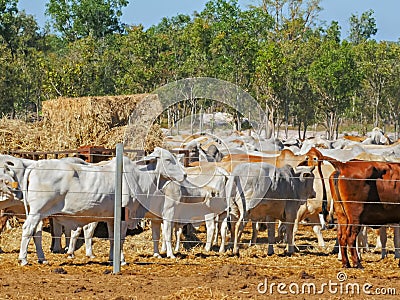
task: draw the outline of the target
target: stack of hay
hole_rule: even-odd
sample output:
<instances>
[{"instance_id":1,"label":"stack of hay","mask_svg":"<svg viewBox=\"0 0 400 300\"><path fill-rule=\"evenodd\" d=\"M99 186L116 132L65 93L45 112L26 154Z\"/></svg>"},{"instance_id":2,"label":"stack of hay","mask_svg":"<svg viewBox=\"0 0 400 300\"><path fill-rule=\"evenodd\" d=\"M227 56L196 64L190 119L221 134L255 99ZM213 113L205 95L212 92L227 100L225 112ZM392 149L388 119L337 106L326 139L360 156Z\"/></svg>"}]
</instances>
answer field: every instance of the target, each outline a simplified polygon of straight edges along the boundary
<instances>
[{"instance_id":1,"label":"stack of hay","mask_svg":"<svg viewBox=\"0 0 400 300\"><path fill-rule=\"evenodd\" d=\"M81 146L90 145L101 146L107 148L115 148L117 143L123 142L125 130L128 123L129 117L139 101L145 98L148 94L139 94L135 95L94 97L70 98L61 98L42 102L42 109L43 121L32 123L26 123L21 120L12 120L4 119L0 120L0 151L5 152L9 150L36 151L52 151L76 149ZM159 127L155 126L154 135L148 138L152 141L148 144L147 150L155 146L161 146L162 142L162 137L159 133Z\"/></svg>"}]
</instances>

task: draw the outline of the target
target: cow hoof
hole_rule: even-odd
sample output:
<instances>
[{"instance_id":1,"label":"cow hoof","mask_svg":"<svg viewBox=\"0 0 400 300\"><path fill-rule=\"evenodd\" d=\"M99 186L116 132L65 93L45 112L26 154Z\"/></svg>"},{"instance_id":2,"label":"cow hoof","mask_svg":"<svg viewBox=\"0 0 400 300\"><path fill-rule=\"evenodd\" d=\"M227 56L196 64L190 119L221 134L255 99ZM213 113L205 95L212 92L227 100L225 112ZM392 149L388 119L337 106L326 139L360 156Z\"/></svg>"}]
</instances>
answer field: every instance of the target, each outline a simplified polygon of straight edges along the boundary
<instances>
[{"instance_id":1,"label":"cow hoof","mask_svg":"<svg viewBox=\"0 0 400 300\"><path fill-rule=\"evenodd\" d=\"M93 259L97 256L94 255L86 255L88 258Z\"/></svg>"},{"instance_id":2,"label":"cow hoof","mask_svg":"<svg viewBox=\"0 0 400 300\"><path fill-rule=\"evenodd\" d=\"M44 259L41 259L37 261L39 262L37 263L42 264L46 264L44 265L48 264L48 261Z\"/></svg>"},{"instance_id":3,"label":"cow hoof","mask_svg":"<svg viewBox=\"0 0 400 300\"><path fill-rule=\"evenodd\" d=\"M20 261L20 266L24 266L28 265L28 261L25 259L19 259Z\"/></svg>"},{"instance_id":4,"label":"cow hoof","mask_svg":"<svg viewBox=\"0 0 400 300\"><path fill-rule=\"evenodd\" d=\"M72 254L70 254L66 257L69 259L73 259L74 257L74 255Z\"/></svg>"},{"instance_id":5,"label":"cow hoof","mask_svg":"<svg viewBox=\"0 0 400 300\"><path fill-rule=\"evenodd\" d=\"M364 269L362 265L360 264L362 263L357 263L359 264L355 265L355 268L360 269Z\"/></svg>"},{"instance_id":6,"label":"cow hoof","mask_svg":"<svg viewBox=\"0 0 400 300\"><path fill-rule=\"evenodd\" d=\"M122 266L126 266L127 264L127 262L125 261L121 261L120 265Z\"/></svg>"},{"instance_id":7,"label":"cow hoof","mask_svg":"<svg viewBox=\"0 0 400 300\"><path fill-rule=\"evenodd\" d=\"M154 253L153 256L155 258L161 258L161 255L158 253Z\"/></svg>"}]
</instances>

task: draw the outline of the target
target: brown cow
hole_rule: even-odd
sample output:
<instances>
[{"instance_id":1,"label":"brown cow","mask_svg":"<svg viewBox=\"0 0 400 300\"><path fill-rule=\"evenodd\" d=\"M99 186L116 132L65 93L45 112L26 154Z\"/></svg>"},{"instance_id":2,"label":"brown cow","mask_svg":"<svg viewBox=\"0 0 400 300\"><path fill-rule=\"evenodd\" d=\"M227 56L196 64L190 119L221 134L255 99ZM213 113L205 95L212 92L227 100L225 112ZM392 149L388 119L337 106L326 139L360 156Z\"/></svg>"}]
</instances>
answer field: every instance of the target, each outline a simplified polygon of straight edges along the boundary
<instances>
[{"instance_id":1,"label":"brown cow","mask_svg":"<svg viewBox=\"0 0 400 300\"><path fill-rule=\"evenodd\" d=\"M287 149L283 149L282 151L276 152L276 155L272 156L265 156L261 155L240 153L242 154L229 154L223 157L219 164L216 165L223 167L234 165L226 171L231 172L234 167L238 164L248 162L265 162L274 165L278 167L282 167L288 164L293 167L295 167L301 162L305 159L305 155L295 155L291 150ZM201 163L196 164L190 164L193 166L197 165L201 165Z\"/></svg>"},{"instance_id":2,"label":"brown cow","mask_svg":"<svg viewBox=\"0 0 400 300\"><path fill-rule=\"evenodd\" d=\"M349 246L352 260L354 267L362 268L356 249L356 238L360 230L360 225L367 225L379 227L385 224L396 223L400 223L400 163L362 161L354 160L346 162L340 162L329 157L323 156L317 149L313 148L306 154L308 165L317 165L319 169L323 160L329 161L335 168L336 171L330 176L329 181L331 191L334 202L334 209L338 224L338 236L342 257L342 266L348 268L350 264L347 254L347 247ZM326 201L326 190L324 185L324 201Z\"/></svg>"},{"instance_id":3,"label":"brown cow","mask_svg":"<svg viewBox=\"0 0 400 300\"><path fill-rule=\"evenodd\" d=\"M9 217L8 215L3 215L3 211L1 211L0 220L0 237L1 239L1 234L4 230L6 226L6 222L8 221ZM3 251L0 246L0 253L3 253Z\"/></svg>"}]
</instances>

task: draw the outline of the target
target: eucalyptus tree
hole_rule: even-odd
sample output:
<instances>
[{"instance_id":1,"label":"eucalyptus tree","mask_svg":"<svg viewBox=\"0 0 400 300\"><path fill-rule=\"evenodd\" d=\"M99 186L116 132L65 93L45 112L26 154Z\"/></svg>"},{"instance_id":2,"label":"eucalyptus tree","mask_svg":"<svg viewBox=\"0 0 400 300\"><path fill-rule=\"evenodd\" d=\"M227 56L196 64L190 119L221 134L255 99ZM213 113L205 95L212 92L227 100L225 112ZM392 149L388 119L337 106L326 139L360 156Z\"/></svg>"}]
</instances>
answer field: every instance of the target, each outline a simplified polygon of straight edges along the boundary
<instances>
[{"instance_id":1,"label":"eucalyptus tree","mask_svg":"<svg viewBox=\"0 0 400 300\"><path fill-rule=\"evenodd\" d=\"M115 54L119 50L118 45L113 36L103 39L96 39L93 37L89 36L70 43L60 51L48 53L46 56L47 65L46 72L47 79L46 92L53 97L75 97L101 95L108 95L116 93L116 83L118 76L121 76L121 68Z\"/></svg>"},{"instance_id":2,"label":"eucalyptus tree","mask_svg":"<svg viewBox=\"0 0 400 300\"><path fill-rule=\"evenodd\" d=\"M319 0L312 1L292 0L263 0L262 9L274 18L274 24L269 33L269 38L258 52L256 60L257 67L255 71L255 81L259 96L264 98L269 110L270 117L277 128L284 122L286 135L287 135L291 114L296 119L299 125L303 124L303 128L307 128L310 117L313 113L313 106L309 104L315 99L307 77L310 61L309 57L313 58L312 54L308 57L303 47L313 35L316 19L320 10Z\"/></svg>"},{"instance_id":3,"label":"eucalyptus tree","mask_svg":"<svg viewBox=\"0 0 400 300\"><path fill-rule=\"evenodd\" d=\"M158 87L158 75L154 68L155 62L158 58L157 53L158 46L151 31L145 31L142 25L135 25L127 28L127 33L119 37L118 44L114 52L114 58L119 69L115 78L116 92L118 94L127 94L148 92L154 90L157 85Z\"/></svg>"},{"instance_id":4,"label":"eucalyptus tree","mask_svg":"<svg viewBox=\"0 0 400 300\"><path fill-rule=\"evenodd\" d=\"M398 110L395 109L397 100L398 80L400 69L400 53L398 44L383 41L378 43L372 40L357 45L356 50L360 67L363 73L363 77L362 88L360 93L365 102L365 106L369 106L373 107L370 118L375 127L383 125L381 121L388 121L388 119L396 120L398 117ZM381 119L387 116L387 120Z\"/></svg>"},{"instance_id":5,"label":"eucalyptus tree","mask_svg":"<svg viewBox=\"0 0 400 300\"><path fill-rule=\"evenodd\" d=\"M376 25L376 21L373 16L374 12L373 10L369 10L362 13L360 17L354 14L352 14L349 20L350 28L350 34L348 38L351 43L358 44L368 40L378 32Z\"/></svg>"},{"instance_id":6,"label":"eucalyptus tree","mask_svg":"<svg viewBox=\"0 0 400 300\"><path fill-rule=\"evenodd\" d=\"M292 45L293 50L288 57L288 67L287 78L290 102L290 108L289 112L294 125L297 125L298 133L299 138L305 139L307 131L312 124L318 123L318 119L317 115L318 109L319 95L312 87L309 77L310 67L315 59L315 54L318 50L321 44L320 32L317 30L308 34L307 39L298 42Z\"/></svg>"},{"instance_id":7,"label":"eucalyptus tree","mask_svg":"<svg viewBox=\"0 0 400 300\"><path fill-rule=\"evenodd\" d=\"M12 118L20 111L26 110L31 103L35 107L40 99L40 90L41 92L40 80L42 77L39 71L41 67L40 52L40 39L39 28L36 21L32 15L28 15L23 11L19 11L17 6L18 0L0 0L0 56L1 60L0 69L1 74L0 79L0 114L9 114Z\"/></svg>"},{"instance_id":8,"label":"eucalyptus tree","mask_svg":"<svg viewBox=\"0 0 400 300\"><path fill-rule=\"evenodd\" d=\"M392 52L391 57L397 61L393 66L393 70L392 71L393 75L392 79L389 84L388 93L386 100L386 107L387 107L386 111L389 116L389 121L394 124L395 139L400 139L400 88L399 90L400 82L400 45L396 43L396 44L392 43L390 46Z\"/></svg>"},{"instance_id":9,"label":"eucalyptus tree","mask_svg":"<svg viewBox=\"0 0 400 300\"><path fill-rule=\"evenodd\" d=\"M273 134L279 126L282 119L284 100L287 96L285 86L287 71L287 59L284 54L281 47L278 43L271 41L263 43L259 50L255 59L256 65L254 87L256 91L258 100L265 102L266 116L267 114L269 120L273 125Z\"/></svg>"},{"instance_id":10,"label":"eucalyptus tree","mask_svg":"<svg viewBox=\"0 0 400 300\"><path fill-rule=\"evenodd\" d=\"M251 75L254 70L254 57L260 46L260 43L266 40L268 36L268 32L272 25L272 21L269 15L259 8L255 7L251 7L242 11L239 6L237 0L213 0L206 3L205 8L198 16L204 20L211 30L211 37L209 41L208 51L211 62L209 76L227 80L231 82L239 85L244 89L248 90L251 82Z\"/></svg>"},{"instance_id":11,"label":"eucalyptus tree","mask_svg":"<svg viewBox=\"0 0 400 300\"><path fill-rule=\"evenodd\" d=\"M120 33L124 31L124 24L121 23L120 19L122 15L122 10L130 2L126 0L50 0L46 5L46 14L51 18L50 22L55 30L65 38L70 41L89 36L96 38L101 38L109 34L116 33Z\"/></svg>"},{"instance_id":12,"label":"eucalyptus tree","mask_svg":"<svg viewBox=\"0 0 400 300\"><path fill-rule=\"evenodd\" d=\"M337 138L340 121L346 110L351 104L351 100L359 86L361 81L361 74L357 64L352 45L346 41L338 42L338 37L327 35L315 55L315 59L310 67L309 74L310 82L314 90L320 96L319 108L325 116L325 122L327 130L327 134L329 139ZM337 24L332 24L333 27L337 27Z\"/></svg>"},{"instance_id":13,"label":"eucalyptus tree","mask_svg":"<svg viewBox=\"0 0 400 300\"><path fill-rule=\"evenodd\" d=\"M301 39L305 33L306 34L309 29L314 27L321 9L320 4L321 0L262 0L262 7L274 20L274 24L272 32L274 40L294 40Z\"/></svg>"},{"instance_id":14,"label":"eucalyptus tree","mask_svg":"<svg viewBox=\"0 0 400 300\"><path fill-rule=\"evenodd\" d=\"M186 40L186 29L191 24L192 20L190 16L182 14L169 18L164 17L159 24L153 26L146 32L151 35L157 47L155 48L157 59L153 62L155 63L154 68L159 77L157 81L159 85L163 85L181 78L185 78L189 75L185 69L184 64L190 54L190 44L188 40Z\"/></svg>"}]
</instances>

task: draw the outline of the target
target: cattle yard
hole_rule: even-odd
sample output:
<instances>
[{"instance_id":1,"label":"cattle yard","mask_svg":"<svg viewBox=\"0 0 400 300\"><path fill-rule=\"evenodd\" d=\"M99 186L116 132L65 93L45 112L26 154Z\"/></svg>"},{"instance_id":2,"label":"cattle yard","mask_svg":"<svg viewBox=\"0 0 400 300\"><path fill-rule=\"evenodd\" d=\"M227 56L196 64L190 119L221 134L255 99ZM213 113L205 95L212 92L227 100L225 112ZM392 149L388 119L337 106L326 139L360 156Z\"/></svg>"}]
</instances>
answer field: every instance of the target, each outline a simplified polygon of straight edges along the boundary
<instances>
[{"instance_id":1,"label":"cattle yard","mask_svg":"<svg viewBox=\"0 0 400 300\"><path fill-rule=\"evenodd\" d=\"M216 248L207 253L203 249L204 228L200 228L194 241L185 240L175 259L159 258L152 257L151 230L147 229L138 235L128 236L124 247L128 264L123 266L120 274L112 275L112 268L107 264L109 244L104 238L94 238L94 251L96 258L85 258L84 246L78 249L74 259L68 259L65 254L49 254L51 238L49 232L44 232L43 242L49 264L39 265L35 260L35 249L31 242L28 254L31 259L31 265L23 267L19 266L17 261L21 232L21 225L6 231L1 240L1 244L4 252L0 256L1 267L0 272L0 299L263 299L269 296L274 299L346 299L398 299L392 294L394 290L400 292L399 273L393 254L392 234L389 230L388 246L389 252L388 258L380 259L380 251L373 251L376 235L369 231L370 251L362 254L365 269L343 269L336 255L330 254L335 244L336 230L323 231L327 245L325 249L319 247L310 227L301 225L295 241L300 251L287 258L284 254L284 245L278 244L275 248L275 254L267 257L266 232L260 232L258 244L250 247L242 245L240 257L218 253ZM242 242L248 243L251 233L250 228L246 227ZM287 284L279 293L277 288L278 284ZM372 285L365 292L361 289L369 287L365 284ZM326 284L322 294L317 293ZM352 286L361 290L353 292ZM316 289L307 289L313 285ZM265 283L268 287L265 291Z\"/></svg>"},{"instance_id":2,"label":"cattle yard","mask_svg":"<svg viewBox=\"0 0 400 300\"><path fill-rule=\"evenodd\" d=\"M23 220L13 219L13 225L0 235L0 299L263 299L267 297L275 299L396 299L400 292L398 259L394 258L394 230L387 230L387 257L382 259L381 248L374 249L377 242L376 231L367 228L369 249L361 249L363 269L343 268L337 254L333 254L337 235L336 228L316 232L321 229L318 213L321 209L322 198L315 202L309 202L301 208L308 224L300 221L295 238L295 253L288 253L285 241L274 245L274 255L268 245L268 232L259 230L257 241L250 246L253 230L248 222L238 243L240 251L235 256L231 243L226 252L220 254L220 241L206 252L207 230L205 225L184 236L179 249L171 253L161 251L160 257L153 244L154 237L148 223L141 229L125 238L124 251L127 264L122 266L120 274L113 274L113 267L108 264L110 244L104 233L97 233L93 239L94 258L86 258L82 233L73 259L66 254L51 253L52 238L46 226L43 234L43 249L47 260L45 264L38 264L34 242L30 242L27 249L27 265L21 266L19 262L21 242ZM219 179L235 175L239 179L246 179L236 192L247 185L250 172L233 171L235 166L248 162L275 165L279 172L285 172L285 164L296 166L305 159L307 151L316 144L327 157L334 155L338 160L351 159L399 161L399 144L387 145L375 145L376 141L388 140L380 130L368 137L342 138L334 142L318 137L311 137L301 142L293 138L264 140L253 137L251 131L239 132L223 127L222 131L211 134L192 134L180 127L176 136L172 136L172 130L153 129L146 145L146 153L160 145L182 159L187 177L198 184L178 200L190 202L197 197L203 202L182 219L187 223L198 218L199 211L215 213L218 205L213 207L208 197L218 199L218 193L225 189L226 180L221 188ZM1 120L3 153L12 155L18 160L8 166L15 167L20 158L29 159L23 163L34 164L31 160L68 157L80 157L92 164L115 155L114 145L121 141L129 112L146 94L102 99L82 97L77 104L74 99L60 99L48 102L44 107L44 120L25 131L20 122ZM299 208L297 203L311 197L308 193L300 196L306 189L298 176L294 184L294 170L279 177L294 185L293 192L288 186L284 191L271 184L265 187L271 194L259 195L267 200L294 200L294 207L285 204L282 210L285 217ZM39 184L50 178L50 186L61 181L53 179L59 175L57 167L45 167L35 164L35 171L40 175L29 179L41 178ZM101 165L89 165L81 161L79 167L74 166L74 179L84 177L79 171L86 170L90 173L101 170ZM137 191L148 184L143 180L134 190L141 204L151 199L151 189ZM145 158L145 151L125 149L126 154L134 161ZM81 185L81 189L70 190L71 194L92 193L91 186ZM198 193L205 187L212 188L210 176L218 182L206 196ZM114 174L104 180L112 183L107 192L108 198L114 193ZM45 212L34 204L40 197L28 205L39 214ZM249 195L260 182L249 180ZM315 168L308 170L309 176L318 182ZM237 218L244 215L243 209L237 200L238 210ZM97 219L91 214L69 218L80 218ZM60 104L68 108L68 115L59 109ZM257 201L247 203L252 209L259 205ZM153 158L144 163L150 171ZM152 177L158 186L161 174ZM286 225L293 225L293 217L287 218ZM44 131L51 131L55 136L43 136ZM322 176L327 179L333 170L326 171ZM208 160L220 155L221 161ZM207 152L213 145L217 152ZM332 149L334 143L339 144L338 150ZM217 151L225 148L224 157ZM265 172L278 172L268 167ZM326 246L321 246L321 234ZM218 203L226 203L223 196ZM103 215L103 221L112 217ZM31 218L27 224L35 224ZM367 140L369 145L360 145ZM166 159L159 164L164 166ZM98 120L99 113L104 115ZM38 191L33 188L31 194ZM395 202L399 196L395 193Z\"/></svg>"},{"instance_id":3,"label":"cattle yard","mask_svg":"<svg viewBox=\"0 0 400 300\"><path fill-rule=\"evenodd\" d=\"M161 258L153 257L153 245L150 227L146 227L142 233L126 236L124 248L127 265L122 266L121 273L114 275L108 261L109 243L107 238L95 237L93 245L95 258L86 258L83 245L75 253L75 259L68 258L66 254L54 254L50 252L51 236L49 232L43 232L43 246L48 264L39 264L36 260L36 252L34 244L30 243L28 249L29 265L23 267L17 262L23 225L18 223L1 234L0 245L3 251L0 255L1 270L0 299L262 299L269 296L275 299L342 299L350 297L356 299L395 299L400 290L398 260L394 258L393 230L388 230L388 256L382 260L380 249L375 249L376 233L372 229L368 230L369 250L362 253L362 262L365 269L348 269L342 268L336 254L332 254L337 234L335 229L327 229L322 232L326 245L321 248L310 224L300 224L295 238L296 252L289 257L286 252L285 243L275 244L275 254L268 255L268 238L267 231L260 231L256 245L248 245L251 239L252 230L249 223L245 228L240 243L240 256L232 255L232 248L225 253L218 253L219 247L214 245L211 251L205 251L206 229L203 225L195 233L185 236L179 251L175 252L176 258L167 258L164 252ZM81 154L96 154L84 149Z\"/></svg>"}]
</instances>

